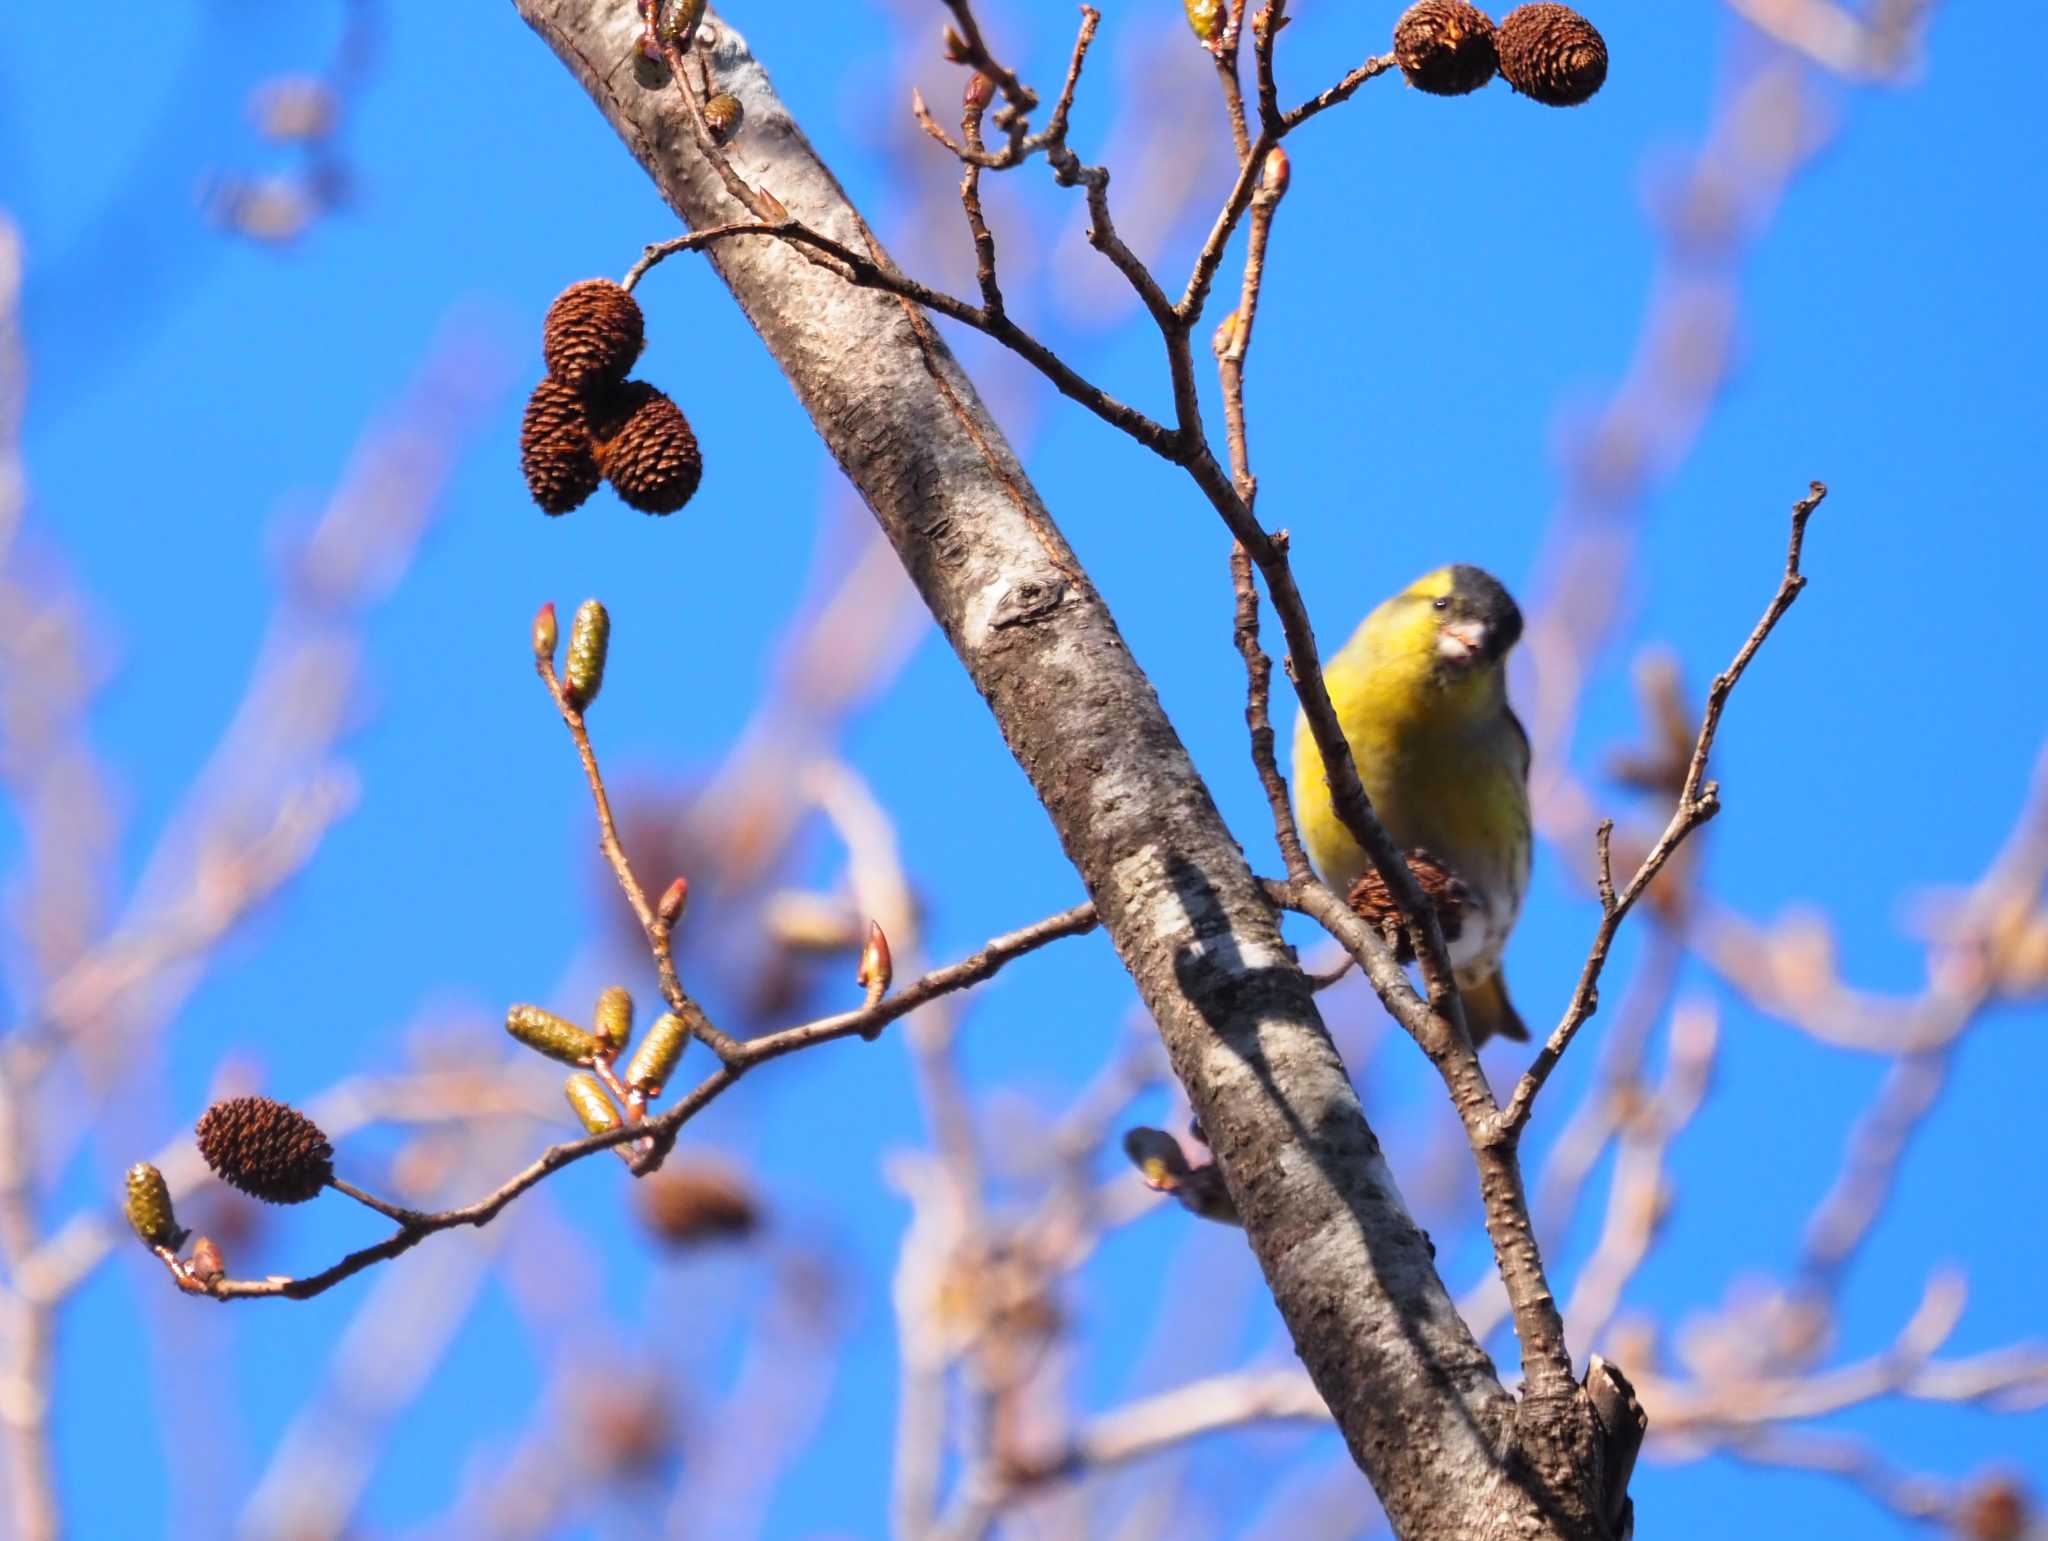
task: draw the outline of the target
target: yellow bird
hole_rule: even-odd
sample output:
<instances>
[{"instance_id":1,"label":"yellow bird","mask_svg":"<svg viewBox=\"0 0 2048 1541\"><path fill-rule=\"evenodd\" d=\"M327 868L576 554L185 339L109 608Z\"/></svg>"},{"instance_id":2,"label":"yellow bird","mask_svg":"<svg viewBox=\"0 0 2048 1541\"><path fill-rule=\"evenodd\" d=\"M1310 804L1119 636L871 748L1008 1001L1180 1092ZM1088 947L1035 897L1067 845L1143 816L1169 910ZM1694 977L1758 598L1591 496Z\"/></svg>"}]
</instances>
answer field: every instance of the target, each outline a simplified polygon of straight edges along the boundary
<instances>
[{"instance_id":1,"label":"yellow bird","mask_svg":"<svg viewBox=\"0 0 2048 1541\"><path fill-rule=\"evenodd\" d=\"M1470 905L1450 952L1475 1047L1494 1035L1525 1041L1529 1033L1507 997L1500 960L1527 886L1531 853L1528 737L1506 701L1505 658L1524 628L1521 613L1503 585L1480 568L1460 563L1433 571L1378 606L1324 668L1324 678L1366 792L1389 836L1405 852L1423 848L1454 872L1469 889ZM1304 717L1297 720L1293 776L1298 819L1310 860L1323 878L1342 895L1370 868L1370 859L1335 814L1321 757Z\"/></svg>"}]
</instances>

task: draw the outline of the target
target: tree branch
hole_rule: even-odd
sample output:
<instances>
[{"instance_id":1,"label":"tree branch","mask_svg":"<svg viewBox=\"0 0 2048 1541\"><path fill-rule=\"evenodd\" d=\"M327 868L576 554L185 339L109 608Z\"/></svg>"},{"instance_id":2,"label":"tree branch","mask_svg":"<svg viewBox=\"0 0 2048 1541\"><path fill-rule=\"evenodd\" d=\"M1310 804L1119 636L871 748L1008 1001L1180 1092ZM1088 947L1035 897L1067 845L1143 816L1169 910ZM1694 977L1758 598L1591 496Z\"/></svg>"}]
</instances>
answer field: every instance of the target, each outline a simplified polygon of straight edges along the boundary
<instances>
[{"instance_id":1,"label":"tree branch","mask_svg":"<svg viewBox=\"0 0 2048 1541\"><path fill-rule=\"evenodd\" d=\"M1505 1459L1515 1407L1456 1313L1397 1191L1268 903L1095 591L927 317L898 298L861 294L774 242L726 241L710 255L891 540L1033 784L1154 1018L1220 1162L1280 1309L1316 1383L1402 1534L1419 1537L1481 1534L1504 1522L1530 1536L1570 1535L1594 1476L1562 1462ZM736 218L728 188L683 126L674 92L640 87L632 70L633 16L600 0L517 0L688 223L705 230ZM748 127L724 150L751 184L769 185L794 218L851 249L880 248L792 121L742 40L718 17L707 59L720 89L741 99Z\"/></svg>"},{"instance_id":2,"label":"tree branch","mask_svg":"<svg viewBox=\"0 0 2048 1541\"><path fill-rule=\"evenodd\" d=\"M1519 1082L1500 1118L1502 1132L1517 1139L1529 1120L1535 1099L1580 1027L1598 1010L1598 983L1622 921L1686 838L1720 811L1718 784L1704 780L1708 759L1728 697L1753 657L1807 583L1799 568L1807 522L1828 493L1818 480L1794 506L1784 575L1766 610L1726 670L1714 679L1676 807L1668 824L1623 890L1615 893L1607 855L1608 826L1603 826L1599 839L1602 918L1565 1015Z\"/></svg>"}]
</instances>

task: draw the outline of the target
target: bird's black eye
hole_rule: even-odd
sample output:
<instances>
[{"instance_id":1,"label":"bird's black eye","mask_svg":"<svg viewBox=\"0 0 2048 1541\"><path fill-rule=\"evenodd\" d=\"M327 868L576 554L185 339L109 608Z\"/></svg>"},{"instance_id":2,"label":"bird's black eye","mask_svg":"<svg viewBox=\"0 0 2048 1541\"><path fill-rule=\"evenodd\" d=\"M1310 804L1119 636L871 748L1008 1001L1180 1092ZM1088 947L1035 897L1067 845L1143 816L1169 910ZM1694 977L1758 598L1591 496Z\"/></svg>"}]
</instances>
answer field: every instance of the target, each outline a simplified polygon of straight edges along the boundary
<instances>
[{"instance_id":1,"label":"bird's black eye","mask_svg":"<svg viewBox=\"0 0 2048 1541\"><path fill-rule=\"evenodd\" d=\"M1446 596L1439 596L1432 601L1434 609L1438 611L1447 611L1450 606L1450 598Z\"/></svg>"}]
</instances>

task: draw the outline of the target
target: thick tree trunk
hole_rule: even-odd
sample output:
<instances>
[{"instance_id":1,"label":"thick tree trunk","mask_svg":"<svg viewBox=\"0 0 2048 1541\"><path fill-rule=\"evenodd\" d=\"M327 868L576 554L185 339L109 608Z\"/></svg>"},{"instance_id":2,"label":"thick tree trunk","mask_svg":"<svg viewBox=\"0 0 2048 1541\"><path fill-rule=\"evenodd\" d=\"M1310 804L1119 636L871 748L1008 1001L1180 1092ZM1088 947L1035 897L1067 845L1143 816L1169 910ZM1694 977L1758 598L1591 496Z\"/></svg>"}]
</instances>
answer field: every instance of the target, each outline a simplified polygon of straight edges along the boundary
<instances>
[{"instance_id":1,"label":"thick tree trunk","mask_svg":"<svg viewBox=\"0 0 2048 1541\"><path fill-rule=\"evenodd\" d=\"M1430 1245L1408 1215L1302 977L1240 850L1100 598L929 319L893 298L857 289L770 238L722 241L711 258L785 372L832 453L873 510L1030 779L1152 1014L1236 1197L1251 1241L1302 1358L1403 1538L1574 1537L1595 1534L1574 1494L1591 1486L1583 1470L1534 1474L1516 1440L1517 1409L1435 1273ZM634 58L636 7L627 0L515 0L520 12L562 58L673 207L693 229L747 219L698 151L673 85L649 86ZM737 35L712 17L716 85L742 100L746 127L728 151L743 177L771 191L797 218L860 251L873 240Z\"/></svg>"}]
</instances>

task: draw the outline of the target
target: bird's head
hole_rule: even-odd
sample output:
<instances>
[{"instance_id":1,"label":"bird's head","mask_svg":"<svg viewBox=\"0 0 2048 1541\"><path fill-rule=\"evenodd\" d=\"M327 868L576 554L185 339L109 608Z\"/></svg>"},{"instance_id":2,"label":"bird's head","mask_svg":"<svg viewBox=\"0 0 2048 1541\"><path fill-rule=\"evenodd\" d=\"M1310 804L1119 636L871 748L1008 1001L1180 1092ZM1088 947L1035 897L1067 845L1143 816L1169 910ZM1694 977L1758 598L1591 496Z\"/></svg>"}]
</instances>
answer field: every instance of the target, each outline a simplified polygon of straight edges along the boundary
<instances>
[{"instance_id":1,"label":"bird's head","mask_svg":"<svg viewBox=\"0 0 2048 1541\"><path fill-rule=\"evenodd\" d=\"M1407 679L1419 702L1425 698L1438 702L1435 711L1467 698L1476 712L1504 700L1501 663L1523 632L1522 614L1502 584L1484 570L1468 564L1455 564L1432 571L1383 603L1362 627L1362 637L1385 677Z\"/></svg>"},{"instance_id":2,"label":"bird's head","mask_svg":"<svg viewBox=\"0 0 2048 1541\"><path fill-rule=\"evenodd\" d=\"M1435 631L1434 654L1441 672L1455 678L1499 663L1522 635L1523 619L1520 610L1503 585L1486 571L1468 564L1457 564L1436 570L1416 582L1406 594L1420 605L1426 603Z\"/></svg>"}]
</instances>

